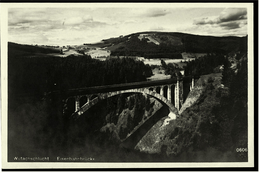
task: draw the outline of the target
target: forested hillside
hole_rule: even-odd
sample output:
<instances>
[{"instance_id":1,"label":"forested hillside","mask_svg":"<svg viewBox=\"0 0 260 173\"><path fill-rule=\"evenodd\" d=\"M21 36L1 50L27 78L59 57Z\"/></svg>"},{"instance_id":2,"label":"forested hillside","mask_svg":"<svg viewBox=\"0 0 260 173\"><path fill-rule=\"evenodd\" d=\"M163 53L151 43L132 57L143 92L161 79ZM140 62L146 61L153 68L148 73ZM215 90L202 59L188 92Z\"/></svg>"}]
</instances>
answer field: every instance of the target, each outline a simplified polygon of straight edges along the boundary
<instances>
[{"instance_id":1,"label":"forested hillside","mask_svg":"<svg viewBox=\"0 0 260 173\"><path fill-rule=\"evenodd\" d=\"M93 59L89 56L75 56L71 55L65 58L50 56L44 55L46 56L33 57L21 55L17 55L12 52L16 52L16 47L11 44L9 47L8 71L9 85L9 94L24 95L28 94L35 95L43 95L44 92L48 92L56 90L64 90L74 88L87 87L123 83L145 81L147 77L153 75L149 65L145 65L143 62L128 58L118 59L120 58L113 59L109 59L105 61L101 61Z\"/></svg>"},{"instance_id":2,"label":"forested hillside","mask_svg":"<svg viewBox=\"0 0 260 173\"><path fill-rule=\"evenodd\" d=\"M15 57L20 58L18 57L28 56L32 57L37 55L38 56L45 55L51 53L60 53L60 49L48 48L45 47L45 48L37 46L29 45L23 45L15 43L9 42L8 45L8 54L9 58Z\"/></svg>"},{"instance_id":3,"label":"forested hillside","mask_svg":"<svg viewBox=\"0 0 260 173\"><path fill-rule=\"evenodd\" d=\"M247 36L245 37L222 37L204 36L188 34L183 33L167 32L141 32L124 36L102 40L102 42L97 44L93 44L92 46L105 47L111 51L111 55L118 56L142 56L146 58L169 58L176 59L181 58L180 53L184 52L203 53L211 53L224 54L228 53L232 51L237 51L242 49L246 49Z\"/></svg>"},{"instance_id":4,"label":"forested hillside","mask_svg":"<svg viewBox=\"0 0 260 173\"><path fill-rule=\"evenodd\" d=\"M244 162L248 161L247 151L243 152L238 152L237 149L242 148L247 149L248 145L248 104L247 88L248 84L247 67L247 56L245 52L234 56L237 60L237 67L232 69L231 63L224 64L224 68L221 72L204 75L197 81L195 87L190 93L188 97L188 107L181 111L180 116L176 121L170 121L170 123L165 125L165 118L163 118L154 125L151 129L140 141L136 146L136 149L144 152L165 154L169 160L176 161L240 161Z\"/></svg>"}]
</instances>

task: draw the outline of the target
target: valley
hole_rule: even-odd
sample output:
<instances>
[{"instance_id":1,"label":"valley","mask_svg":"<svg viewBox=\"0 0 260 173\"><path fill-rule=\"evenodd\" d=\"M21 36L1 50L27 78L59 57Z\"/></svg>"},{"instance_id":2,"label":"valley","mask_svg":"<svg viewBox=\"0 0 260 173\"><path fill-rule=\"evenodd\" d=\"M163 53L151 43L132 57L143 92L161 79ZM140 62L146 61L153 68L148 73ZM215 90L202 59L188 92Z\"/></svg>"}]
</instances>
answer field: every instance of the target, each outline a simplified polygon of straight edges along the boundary
<instances>
[{"instance_id":1,"label":"valley","mask_svg":"<svg viewBox=\"0 0 260 173\"><path fill-rule=\"evenodd\" d=\"M8 118L9 132L8 136L9 148L8 155L9 160L18 155L23 155L25 150L29 156L37 155L42 156L47 154L54 162L57 156L64 157L94 157L96 162L150 162L211 161L248 162L247 153L240 153L234 152L237 147L247 148L247 47L247 37L221 37L203 36L181 33L155 32L142 32L114 38L104 39L99 43L53 47L40 45L25 45L8 42L8 107L9 111ZM93 106L81 113L77 120L71 118L74 113L78 113L80 108L93 100ZM121 87L133 92L124 92L120 90L110 91L113 86ZM148 90L143 90L137 87L141 84ZM105 88L101 93L95 93L101 87ZM171 106L178 110L176 114L171 110ZM113 92L118 94L107 97Z\"/></svg>"}]
</instances>

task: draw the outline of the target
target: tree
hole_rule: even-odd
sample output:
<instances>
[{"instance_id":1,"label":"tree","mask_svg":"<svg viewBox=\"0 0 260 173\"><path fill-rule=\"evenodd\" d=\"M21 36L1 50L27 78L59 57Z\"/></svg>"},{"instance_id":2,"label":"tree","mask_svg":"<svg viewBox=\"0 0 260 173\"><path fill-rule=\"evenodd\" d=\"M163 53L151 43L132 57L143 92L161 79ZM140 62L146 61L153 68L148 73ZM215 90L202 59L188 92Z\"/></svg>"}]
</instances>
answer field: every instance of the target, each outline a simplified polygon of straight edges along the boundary
<instances>
[{"instance_id":1,"label":"tree","mask_svg":"<svg viewBox=\"0 0 260 173\"><path fill-rule=\"evenodd\" d=\"M164 60L161 60L161 64L164 69L168 68L167 67L167 65Z\"/></svg>"},{"instance_id":2,"label":"tree","mask_svg":"<svg viewBox=\"0 0 260 173\"><path fill-rule=\"evenodd\" d=\"M227 60L226 60L223 65L224 65L224 68L222 74L222 82L225 86L229 87L230 86L230 82L231 82L233 75L234 77L234 72L231 68L231 63Z\"/></svg>"}]
</instances>

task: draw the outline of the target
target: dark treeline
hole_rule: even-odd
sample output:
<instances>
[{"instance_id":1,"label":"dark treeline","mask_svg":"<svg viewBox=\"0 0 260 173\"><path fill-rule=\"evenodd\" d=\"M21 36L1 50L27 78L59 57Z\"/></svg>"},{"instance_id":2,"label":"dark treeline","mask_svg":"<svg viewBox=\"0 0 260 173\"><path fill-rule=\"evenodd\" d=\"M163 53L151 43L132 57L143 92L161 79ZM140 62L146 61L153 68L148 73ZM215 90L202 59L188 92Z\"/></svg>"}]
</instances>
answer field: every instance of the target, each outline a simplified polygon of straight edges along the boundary
<instances>
[{"instance_id":1,"label":"dark treeline","mask_svg":"<svg viewBox=\"0 0 260 173\"><path fill-rule=\"evenodd\" d=\"M60 49L51 48L47 48L35 46L29 45L23 45L15 43L9 42L8 45L8 51L9 55L20 57L23 56L35 56L35 54L38 54L38 56L42 54L53 53L60 53Z\"/></svg>"},{"instance_id":2,"label":"dark treeline","mask_svg":"<svg viewBox=\"0 0 260 173\"><path fill-rule=\"evenodd\" d=\"M186 52L201 53L209 53L222 54L226 54L232 51L239 50L240 49L246 50L247 48L247 37L241 37L243 38L235 37L217 37L203 36L189 35L185 35L182 37L182 41L184 44L184 49Z\"/></svg>"},{"instance_id":3,"label":"dark treeline","mask_svg":"<svg viewBox=\"0 0 260 173\"><path fill-rule=\"evenodd\" d=\"M213 109L212 112L216 118L219 125L218 131L219 136L215 136L220 139L222 145L221 148L228 150L229 148L236 149L233 147L243 148L247 148L248 143L248 81L248 69L247 58L246 54L240 54L236 57L238 62L236 70L231 69L231 64L225 64L223 72L222 82L224 86L228 88L228 92L225 91L225 89L220 88L216 96L221 97L220 104Z\"/></svg>"},{"instance_id":4,"label":"dark treeline","mask_svg":"<svg viewBox=\"0 0 260 173\"><path fill-rule=\"evenodd\" d=\"M203 75L211 73L213 73L215 68L221 65L223 65L229 63L229 62L228 58L221 54L217 55L213 55L212 54L196 59L193 61L189 61L184 69L184 74L185 76L196 75Z\"/></svg>"},{"instance_id":5,"label":"dark treeline","mask_svg":"<svg viewBox=\"0 0 260 173\"><path fill-rule=\"evenodd\" d=\"M167 75L171 75L171 78L179 77L183 75L180 73L181 68L177 65L173 63L171 63L165 64L167 63L163 60L161 60L161 64L165 71L166 76Z\"/></svg>"},{"instance_id":6,"label":"dark treeline","mask_svg":"<svg viewBox=\"0 0 260 173\"><path fill-rule=\"evenodd\" d=\"M55 90L64 90L74 88L116 84L121 83L145 81L148 76L153 75L150 66L130 58L116 59L109 59L105 61L101 61L93 59L89 56L72 56L72 55L65 58L46 56L30 58L25 57L9 56L9 70L8 74L9 82L9 90L11 93L22 94L31 94L35 95Z\"/></svg>"},{"instance_id":7,"label":"dark treeline","mask_svg":"<svg viewBox=\"0 0 260 173\"><path fill-rule=\"evenodd\" d=\"M184 77L185 76L199 76L208 74L216 72L216 67L220 67L222 65L226 64L230 64L228 58L223 55L207 55L203 57L201 57L191 61L185 62L186 64L187 65L183 66L184 70ZM171 78L180 77L183 75L179 72L183 69L178 66L177 64L171 63L166 64L165 61L161 60L162 67L165 69L165 74L167 75L171 75Z\"/></svg>"},{"instance_id":8,"label":"dark treeline","mask_svg":"<svg viewBox=\"0 0 260 173\"><path fill-rule=\"evenodd\" d=\"M170 63L166 64L167 63L163 60L161 60L161 64L164 70L166 75L171 75L171 78L180 77L183 75L179 72L184 69L184 76L197 76L204 75L216 72L221 72L221 70L219 69L221 65L230 64L230 63L227 57L221 54L217 55L212 54L208 54L208 55L196 59L191 61L185 62L183 62L183 63L187 64L182 67L184 68L179 67L179 65L174 63ZM217 68L218 70L215 69Z\"/></svg>"},{"instance_id":9,"label":"dark treeline","mask_svg":"<svg viewBox=\"0 0 260 173\"><path fill-rule=\"evenodd\" d=\"M162 58L175 59L181 59L183 58L181 54L182 53L154 53L152 54L144 54L144 57L148 59L158 59Z\"/></svg>"},{"instance_id":10,"label":"dark treeline","mask_svg":"<svg viewBox=\"0 0 260 173\"><path fill-rule=\"evenodd\" d=\"M204 44L208 46L206 47L211 47L211 53L207 52L207 55L204 56L188 62L184 69L184 74L185 76L194 75L203 75L212 73L217 72L221 72L219 71L219 67L223 65L223 66L230 67L231 65L231 60L227 57L233 56L237 53L236 60L240 60L242 56L244 56L247 52L247 35L246 37L238 38L233 37L233 41L238 40L232 44L232 37L214 38L210 39L207 37L200 37L205 39L204 40L204 41L208 40L207 44ZM218 40L219 40L216 45L217 46L216 50L214 51L211 44L213 39ZM188 43L192 45L192 41ZM198 46L200 44L193 44ZM203 39L199 41L203 42ZM225 42L230 44L224 44ZM218 49L219 49L219 51L215 51Z\"/></svg>"}]
</instances>

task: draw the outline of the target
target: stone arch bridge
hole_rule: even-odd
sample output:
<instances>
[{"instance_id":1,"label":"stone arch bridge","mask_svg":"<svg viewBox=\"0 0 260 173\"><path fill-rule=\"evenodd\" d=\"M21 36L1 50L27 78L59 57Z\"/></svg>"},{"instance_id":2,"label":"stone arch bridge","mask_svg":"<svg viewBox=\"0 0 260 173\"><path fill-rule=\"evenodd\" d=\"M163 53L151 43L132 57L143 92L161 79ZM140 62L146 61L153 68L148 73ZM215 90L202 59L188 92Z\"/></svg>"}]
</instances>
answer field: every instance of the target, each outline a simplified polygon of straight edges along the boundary
<instances>
[{"instance_id":1,"label":"stone arch bridge","mask_svg":"<svg viewBox=\"0 0 260 173\"><path fill-rule=\"evenodd\" d=\"M75 111L72 115L72 119L77 119L85 112L100 101L120 94L129 93L141 93L153 97L169 107L169 110L177 116L179 115L178 113L183 103L183 88L184 84L188 84L189 92L194 86L195 81L195 77L181 77L183 78L168 79L164 80L152 81L138 82L132 83L111 85L91 87L86 88L72 89L67 91L66 96L63 102L66 104L69 100L73 100L75 104Z\"/></svg>"}]
</instances>

